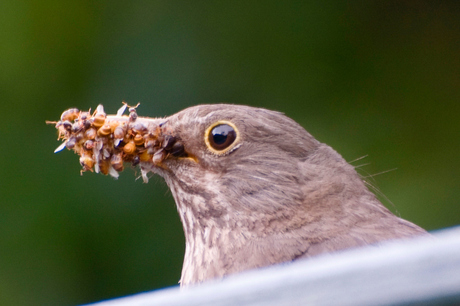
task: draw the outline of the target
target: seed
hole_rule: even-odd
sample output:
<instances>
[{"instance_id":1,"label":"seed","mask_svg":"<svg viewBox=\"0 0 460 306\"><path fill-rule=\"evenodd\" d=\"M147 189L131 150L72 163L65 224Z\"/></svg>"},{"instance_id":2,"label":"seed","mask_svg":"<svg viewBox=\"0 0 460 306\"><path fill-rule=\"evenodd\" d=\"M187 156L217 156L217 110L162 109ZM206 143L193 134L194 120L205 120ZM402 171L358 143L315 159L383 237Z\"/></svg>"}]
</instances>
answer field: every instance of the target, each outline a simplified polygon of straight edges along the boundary
<instances>
[{"instance_id":1,"label":"seed","mask_svg":"<svg viewBox=\"0 0 460 306\"><path fill-rule=\"evenodd\" d=\"M164 138L164 140L162 144L162 147L166 150L170 149L173 145L175 143L176 139L174 136L169 135L165 135Z\"/></svg>"},{"instance_id":2,"label":"seed","mask_svg":"<svg viewBox=\"0 0 460 306\"><path fill-rule=\"evenodd\" d=\"M94 147L94 141L92 140L87 140L84 144L84 148L87 150L92 150Z\"/></svg>"},{"instance_id":3,"label":"seed","mask_svg":"<svg viewBox=\"0 0 460 306\"><path fill-rule=\"evenodd\" d=\"M121 154L116 154L111 157L111 164L114 169L119 172L123 171L123 160Z\"/></svg>"},{"instance_id":4,"label":"seed","mask_svg":"<svg viewBox=\"0 0 460 306\"><path fill-rule=\"evenodd\" d=\"M86 130L85 135L87 139L95 139L96 135L96 130L93 128L89 128L91 129Z\"/></svg>"},{"instance_id":5,"label":"seed","mask_svg":"<svg viewBox=\"0 0 460 306\"><path fill-rule=\"evenodd\" d=\"M75 108L71 108L63 112L61 116L61 120L64 121L66 120L71 121L76 120L74 119L78 118L80 112L79 110Z\"/></svg>"},{"instance_id":6,"label":"seed","mask_svg":"<svg viewBox=\"0 0 460 306\"><path fill-rule=\"evenodd\" d=\"M141 122L137 122L132 125L132 129L136 131L137 132L143 132L147 130L147 129L144 124L141 123Z\"/></svg>"},{"instance_id":7,"label":"seed","mask_svg":"<svg viewBox=\"0 0 460 306\"><path fill-rule=\"evenodd\" d=\"M105 175L107 175L109 172L110 163L109 160L105 159L101 159L103 160L100 160L99 165L100 172L104 174Z\"/></svg>"},{"instance_id":8,"label":"seed","mask_svg":"<svg viewBox=\"0 0 460 306\"><path fill-rule=\"evenodd\" d=\"M134 142L132 141L128 142L123 148L123 151L127 154L133 154L136 150L136 146Z\"/></svg>"},{"instance_id":9,"label":"seed","mask_svg":"<svg viewBox=\"0 0 460 306\"><path fill-rule=\"evenodd\" d=\"M114 129L114 138L117 139L123 139L125 135L125 129L120 125L118 126Z\"/></svg>"},{"instance_id":10,"label":"seed","mask_svg":"<svg viewBox=\"0 0 460 306\"><path fill-rule=\"evenodd\" d=\"M134 143L139 146L143 144L144 143L144 139L142 135L138 134L136 134L136 136L134 138Z\"/></svg>"},{"instance_id":11,"label":"seed","mask_svg":"<svg viewBox=\"0 0 460 306\"><path fill-rule=\"evenodd\" d=\"M134 156L133 160L132 161L132 166L137 166L140 162L140 157L138 156Z\"/></svg>"},{"instance_id":12,"label":"seed","mask_svg":"<svg viewBox=\"0 0 460 306\"><path fill-rule=\"evenodd\" d=\"M152 157L153 156L146 151L145 151L143 152L139 155L140 159L140 161L144 162L148 162Z\"/></svg>"},{"instance_id":13,"label":"seed","mask_svg":"<svg viewBox=\"0 0 460 306\"><path fill-rule=\"evenodd\" d=\"M111 131L111 126L107 124L104 125L99 129L97 133L99 137L100 136L106 136L110 134L112 130Z\"/></svg>"},{"instance_id":14,"label":"seed","mask_svg":"<svg viewBox=\"0 0 460 306\"><path fill-rule=\"evenodd\" d=\"M83 171L91 170L94 165L94 161L90 156L84 155L81 158L80 156L80 160L79 160L82 167L84 168Z\"/></svg>"},{"instance_id":15,"label":"seed","mask_svg":"<svg viewBox=\"0 0 460 306\"><path fill-rule=\"evenodd\" d=\"M136 121L136 120L138 116L136 112L135 111L131 111L131 110L130 108L129 121L132 122Z\"/></svg>"},{"instance_id":16,"label":"seed","mask_svg":"<svg viewBox=\"0 0 460 306\"><path fill-rule=\"evenodd\" d=\"M69 149L73 149L75 146L76 142L76 138L73 136L72 136L67 140L66 145L66 147Z\"/></svg>"},{"instance_id":17,"label":"seed","mask_svg":"<svg viewBox=\"0 0 460 306\"><path fill-rule=\"evenodd\" d=\"M62 124L65 129L65 130L70 131L72 129L72 125L70 121L64 121Z\"/></svg>"},{"instance_id":18,"label":"seed","mask_svg":"<svg viewBox=\"0 0 460 306\"><path fill-rule=\"evenodd\" d=\"M106 116L104 113L97 113L94 119L93 125L97 128L99 128L104 125Z\"/></svg>"},{"instance_id":19,"label":"seed","mask_svg":"<svg viewBox=\"0 0 460 306\"><path fill-rule=\"evenodd\" d=\"M166 154L164 150L161 149L155 153L152 158L152 161L154 165L157 165L162 162Z\"/></svg>"}]
</instances>

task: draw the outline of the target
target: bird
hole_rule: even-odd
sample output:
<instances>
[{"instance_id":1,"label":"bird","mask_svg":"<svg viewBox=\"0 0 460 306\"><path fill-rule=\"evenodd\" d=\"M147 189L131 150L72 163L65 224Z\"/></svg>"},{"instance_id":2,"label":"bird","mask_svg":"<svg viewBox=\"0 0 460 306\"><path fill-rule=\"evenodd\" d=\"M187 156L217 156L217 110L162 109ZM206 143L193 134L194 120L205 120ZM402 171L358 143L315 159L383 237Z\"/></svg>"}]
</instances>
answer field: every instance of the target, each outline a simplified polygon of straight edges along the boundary
<instances>
[{"instance_id":1,"label":"bird","mask_svg":"<svg viewBox=\"0 0 460 306\"><path fill-rule=\"evenodd\" d=\"M172 193L182 222L186 240L186 248L180 284L186 286L243 271L314 256L323 253L376 243L380 241L426 234L425 230L396 216L385 207L368 188L353 166L348 163L328 145L319 142L300 125L280 112L240 105L217 104L190 107L166 119L164 125L183 146L187 155L194 158L166 158L160 167L147 163L144 167L164 178Z\"/></svg>"},{"instance_id":2,"label":"bird","mask_svg":"<svg viewBox=\"0 0 460 306\"><path fill-rule=\"evenodd\" d=\"M182 287L196 285L211 279L219 279L235 273L367 245L378 245L381 241L414 237L420 235L429 235L424 229L395 215L380 202L351 164L329 146L318 141L299 124L282 113L266 109L232 104L204 104L187 108L169 117L152 119L146 130L162 141L159 149L152 153L154 157L135 159L123 153L124 160L136 160L144 174L151 172L164 178L174 198L185 236L185 252L180 282ZM135 121L138 116L131 116L129 120Z\"/></svg>"}]
</instances>

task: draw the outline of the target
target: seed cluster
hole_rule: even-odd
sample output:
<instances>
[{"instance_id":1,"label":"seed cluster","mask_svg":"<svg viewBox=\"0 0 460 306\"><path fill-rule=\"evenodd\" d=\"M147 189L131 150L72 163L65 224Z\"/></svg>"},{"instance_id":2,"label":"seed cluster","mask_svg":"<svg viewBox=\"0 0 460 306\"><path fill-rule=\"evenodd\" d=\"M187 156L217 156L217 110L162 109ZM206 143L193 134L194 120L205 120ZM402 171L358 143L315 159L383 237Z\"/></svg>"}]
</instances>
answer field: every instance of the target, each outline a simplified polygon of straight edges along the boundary
<instances>
[{"instance_id":1,"label":"seed cluster","mask_svg":"<svg viewBox=\"0 0 460 306\"><path fill-rule=\"evenodd\" d=\"M63 112L59 121L55 122L47 121L48 124L54 124L58 131L58 140L63 139L63 143L56 149L55 153L66 148L72 150L80 156L79 160L82 167L81 173L93 170L97 173L109 174L114 177L118 177L120 172L124 170L124 162L128 162L135 166L143 162L151 163L157 166L170 155L178 157L185 156L184 146L173 136L162 133L162 120L152 118L138 117L136 110L137 106L131 107L124 103L115 115L107 115L102 105L99 105L94 113L83 111L73 108L67 110ZM130 115L122 115L128 107ZM147 181L147 175L143 172L142 177Z\"/></svg>"}]
</instances>

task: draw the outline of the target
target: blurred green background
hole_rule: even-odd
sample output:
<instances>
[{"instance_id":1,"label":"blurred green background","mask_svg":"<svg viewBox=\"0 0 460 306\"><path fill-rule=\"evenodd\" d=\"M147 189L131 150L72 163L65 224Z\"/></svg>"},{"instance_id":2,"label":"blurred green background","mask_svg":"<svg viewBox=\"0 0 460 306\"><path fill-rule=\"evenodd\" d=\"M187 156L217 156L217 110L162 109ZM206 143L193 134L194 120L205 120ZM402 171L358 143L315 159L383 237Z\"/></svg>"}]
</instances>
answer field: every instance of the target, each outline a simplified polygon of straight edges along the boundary
<instances>
[{"instance_id":1,"label":"blurred green background","mask_svg":"<svg viewBox=\"0 0 460 306\"><path fill-rule=\"evenodd\" d=\"M114 113L124 100L131 104L142 102L137 112L142 116L166 116L195 104L222 102L252 105L282 111L297 121L321 141L329 144L350 161L365 155L370 155L356 164L370 163L361 172L364 176L396 168L371 180L389 200L381 199L391 210L429 230L439 229L460 224L459 186L460 78L460 10L457 1L105 1L0 1L0 92L4 111L0 123L2 147L0 226L0 305L76 305L176 285L179 279L184 249L182 229L170 191L159 177L144 185L133 170L127 168L118 180L91 173L80 176L77 156L67 151L54 155L53 151L58 145L54 127L45 125L45 120L57 120L63 110L73 107L88 109L102 103L108 112Z\"/></svg>"}]
</instances>

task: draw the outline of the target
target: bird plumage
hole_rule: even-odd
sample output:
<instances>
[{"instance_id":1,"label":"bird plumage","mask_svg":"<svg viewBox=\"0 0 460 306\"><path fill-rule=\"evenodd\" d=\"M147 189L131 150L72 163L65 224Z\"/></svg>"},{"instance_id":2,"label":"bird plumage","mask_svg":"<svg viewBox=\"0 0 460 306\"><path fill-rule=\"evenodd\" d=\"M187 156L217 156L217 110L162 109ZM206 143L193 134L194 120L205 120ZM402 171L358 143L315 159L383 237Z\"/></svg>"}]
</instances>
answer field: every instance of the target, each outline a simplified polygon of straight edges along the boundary
<instances>
[{"instance_id":1,"label":"bird plumage","mask_svg":"<svg viewBox=\"0 0 460 306\"><path fill-rule=\"evenodd\" d=\"M181 280L182 285L193 284L245 270L308 257L320 254L397 238L403 238L426 233L423 229L394 215L378 201L374 194L370 192L354 168L329 146L319 142L297 123L279 112L239 105L217 104L191 107L165 119L162 126L164 133L175 137L184 147L187 157L167 158L159 165L141 163L142 167L164 177L174 197L183 226L186 240L186 250ZM238 138L231 150L222 154L216 154L205 141L205 135L210 126L220 121L232 123L237 128Z\"/></svg>"}]
</instances>

